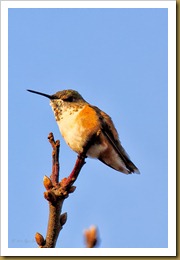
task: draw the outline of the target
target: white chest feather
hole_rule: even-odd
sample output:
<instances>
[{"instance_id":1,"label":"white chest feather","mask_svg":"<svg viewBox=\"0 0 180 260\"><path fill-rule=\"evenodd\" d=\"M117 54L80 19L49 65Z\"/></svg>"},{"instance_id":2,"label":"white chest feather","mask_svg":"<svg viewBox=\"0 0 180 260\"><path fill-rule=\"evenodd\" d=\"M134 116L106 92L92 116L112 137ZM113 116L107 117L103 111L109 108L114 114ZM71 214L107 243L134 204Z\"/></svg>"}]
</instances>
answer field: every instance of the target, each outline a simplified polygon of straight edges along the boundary
<instances>
[{"instance_id":1,"label":"white chest feather","mask_svg":"<svg viewBox=\"0 0 180 260\"><path fill-rule=\"evenodd\" d=\"M58 126L62 135L66 142L71 148L73 150L78 153L81 152L82 148L84 144L84 141L82 137L82 128L81 124L78 124L77 121L77 117L81 110L80 108L78 111L74 111L71 109L66 109L68 110L64 111L62 116L60 116L60 120L57 121Z\"/></svg>"},{"instance_id":2,"label":"white chest feather","mask_svg":"<svg viewBox=\"0 0 180 260\"><path fill-rule=\"evenodd\" d=\"M51 102L51 104L58 126L60 131L67 144L71 147L71 149L78 153L83 153L84 149L88 142L94 134L98 135L100 128L100 123L97 115L95 110L88 105L81 104L81 106L75 104L70 107L62 103L59 105L55 103ZM95 145L93 150L93 146L88 152L88 155L92 157L97 157L102 149L102 147L104 151L104 144L103 147Z\"/></svg>"}]
</instances>

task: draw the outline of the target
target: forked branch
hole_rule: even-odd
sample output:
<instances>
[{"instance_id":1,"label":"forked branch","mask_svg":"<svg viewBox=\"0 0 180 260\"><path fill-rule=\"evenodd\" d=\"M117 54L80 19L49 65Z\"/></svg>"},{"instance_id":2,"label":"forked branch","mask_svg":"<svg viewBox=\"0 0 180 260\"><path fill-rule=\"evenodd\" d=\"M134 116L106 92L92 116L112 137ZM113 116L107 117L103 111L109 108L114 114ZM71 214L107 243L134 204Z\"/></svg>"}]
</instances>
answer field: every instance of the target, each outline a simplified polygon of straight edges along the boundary
<instances>
[{"instance_id":1,"label":"forked branch","mask_svg":"<svg viewBox=\"0 0 180 260\"><path fill-rule=\"evenodd\" d=\"M57 240L60 232L67 219L67 213L61 214L64 200L68 197L70 193L74 192L76 187L72 185L76 180L82 168L85 163L86 153L88 146L84 149L84 153L82 155L78 155L75 165L71 173L68 177L63 179L59 183L59 154L60 142L54 140L54 136L51 132L48 137L49 141L51 144L53 149L52 154L52 173L50 177L45 176L43 182L46 189L44 193L44 197L49 203L49 217L47 231L45 240L41 233L36 233L35 238L38 245L42 248L55 248Z\"/></svg>"}]
</instances>

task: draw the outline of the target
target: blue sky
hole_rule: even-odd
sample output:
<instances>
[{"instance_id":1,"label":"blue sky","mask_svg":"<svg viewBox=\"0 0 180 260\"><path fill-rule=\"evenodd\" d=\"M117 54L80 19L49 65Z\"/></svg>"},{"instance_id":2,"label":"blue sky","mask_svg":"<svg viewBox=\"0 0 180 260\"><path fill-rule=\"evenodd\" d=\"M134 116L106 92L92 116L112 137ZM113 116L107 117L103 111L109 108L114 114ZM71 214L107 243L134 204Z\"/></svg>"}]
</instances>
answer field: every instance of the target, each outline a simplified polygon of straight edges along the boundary
<instances>
[{"instance_id":1,"label":"blue sky","mask_svg":"<svg viewBox=\"0 0 180 260\"><path fill-rule=\"evenodd\" d=\"M168 35L167 31L168 15L168 9L62 9L9 9L8 35L9 39L8 112L9 163L8 167L9 213L8 219L9 225L9 247L23 248L37 247L34 238L35 232L41 232L45 237L48 217L48 204L43 197L44 188L42 183L43 175L51 175L51 147L47 140L48 132L53 132L56 139L60 139L61 143L60 160L61 166L60 179L68 175L71 171L77 156L65 143L60 134L47 99L27 92L27 88L51 94L64 89L76 89L90 103L99 107L111 116L118 131L122 144L141 173L127 176L108 167L97 160L87 159L76 183L77 189L64 203L63 212L68 212L68 219L58 239L57 247L84 247L83 230L93 224L98 226L100 237L100 247L115 248L166 248L168 244L168 210L167 199L168 193L167 134L168 66L167 45Z\"/></svg>"}]
</instances>

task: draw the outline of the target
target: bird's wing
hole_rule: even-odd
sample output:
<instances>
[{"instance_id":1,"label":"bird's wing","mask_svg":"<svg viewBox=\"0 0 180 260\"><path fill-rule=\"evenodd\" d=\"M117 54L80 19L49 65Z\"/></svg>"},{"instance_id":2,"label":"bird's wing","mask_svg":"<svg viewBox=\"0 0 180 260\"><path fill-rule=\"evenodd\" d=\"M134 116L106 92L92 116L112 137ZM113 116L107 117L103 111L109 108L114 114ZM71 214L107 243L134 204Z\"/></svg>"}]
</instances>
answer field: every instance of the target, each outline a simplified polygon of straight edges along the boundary
<instances>
[{"instance_id":1,"label":"bird's wing","mask_svg":"<svg viewBox=\"0 0 180 260\"><path fill-rule=\"evenodd\" d=\"M119 140L118 134L114 125L110 117L104 112L97 108L99 110L96 110L100 116L100 119L102 123L102 131L103 133L109 141L123 162L130 173L133 172L139 173L139 171L138 169L133 163L130 159L124 148L122 146Z\"/></svg>"}]
</instances>

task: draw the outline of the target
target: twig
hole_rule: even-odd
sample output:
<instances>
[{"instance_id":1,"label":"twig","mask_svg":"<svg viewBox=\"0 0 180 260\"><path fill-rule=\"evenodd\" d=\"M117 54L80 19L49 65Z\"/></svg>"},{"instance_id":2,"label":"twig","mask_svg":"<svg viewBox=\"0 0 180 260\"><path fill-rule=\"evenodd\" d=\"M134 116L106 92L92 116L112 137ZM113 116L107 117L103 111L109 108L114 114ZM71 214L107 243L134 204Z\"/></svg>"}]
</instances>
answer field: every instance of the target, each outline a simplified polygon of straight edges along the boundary
<instances>
[{"instance_id":1,"label":"twig","mask_svg":"<svg viewBox=\"0 0 180 260\"><path fill-rule=\"evenodd\" d=\"M72 171L68 177L69 178L65 178L64 177L63 182L62 184L66 187L64 188L67 189L71 187L77 178L82 168L85 163L85 157L82 155L78 155L75 165Z\"/></svg>"},{"instance_id":2,"label":"twig","mask_svg":"<svg viewBox=\"0 0 180 260\"><path fill-rule=\"evenodd\" d=\"M60 143L58 139L55 143L54 137L52 133L51 132L48 136L48 139L51 144L53 149L52 156L52 172L51 177L50 175L53 185L56 185L59 181L59 153Z\"/></svg>"},{"instance_id":3,"label":"twig","mask_svg":"<svg viewBox=\"0 0 180 260\"><path fill-rule=\"evenodd\" d=\"M49 141L51 144L53 149L52 156L52 173L50 177L44 176L43 182L45 187L47 191L43 193L46 200L47 199L49 203L49 217L47 231L45 240L41 233L36 233L35 238L38 245L42 248L55 248L56 244L59 234L63 226L67 220L67 213L61 214L63 204L64 200L68 197L70 193L74 192L76 187L72 185L76 180L82 168L85 163L86 153L87 149L84 149L84 153L78 156L74 167L71 173L68 177L63 179L59 183L59 154L60 142L54 140L54 136L51 132L48 137Z\"/></svg>"}]
</instances>

